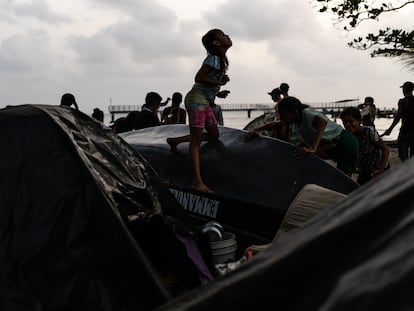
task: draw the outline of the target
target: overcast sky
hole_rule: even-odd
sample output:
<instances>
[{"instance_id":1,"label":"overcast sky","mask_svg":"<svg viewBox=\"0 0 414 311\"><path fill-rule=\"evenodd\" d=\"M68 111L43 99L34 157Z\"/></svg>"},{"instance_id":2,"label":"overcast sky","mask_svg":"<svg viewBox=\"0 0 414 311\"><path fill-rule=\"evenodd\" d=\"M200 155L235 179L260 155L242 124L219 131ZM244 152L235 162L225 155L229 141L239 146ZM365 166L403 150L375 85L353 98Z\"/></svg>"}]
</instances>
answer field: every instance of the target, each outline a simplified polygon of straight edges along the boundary
<instances>
[{"instance_id":1,"label":"overcast sky","mask_svg":"<svg viewBox=\"0 0 414 311\"><path fill-rule=\"evenodd\" d=\"M90 114L95 106L107 112L111 100L114 105L142 104L147 92L156 91L165 99L177 91L185 94L192 86L195 74L206 55L200 37L211 28L220 28L232 38L233 46L228 50L230 82L224 87L232 92L227 99L219 99L217 103L272 103L267 92L285 81L290 85L290 94L308 103L332 101L373 96L377 107L396 107L397 100L402 96L400 85L406 80L414 81L414 73L402 68L402 63L390 58L370 58L369 52L350 49L347 44L358 32L345 34L334 27L331 15L322 14L307 0L212 0L206 1L184 0L0 0L0 89L2 101L0 107L30 103L43 104L59 104L61 95L66 92L74 93L81 110ZM414 5L402 10L376 22L365 23L359 31L373 30L385 25L413 30Z\"/></svg>"}]
</instances>

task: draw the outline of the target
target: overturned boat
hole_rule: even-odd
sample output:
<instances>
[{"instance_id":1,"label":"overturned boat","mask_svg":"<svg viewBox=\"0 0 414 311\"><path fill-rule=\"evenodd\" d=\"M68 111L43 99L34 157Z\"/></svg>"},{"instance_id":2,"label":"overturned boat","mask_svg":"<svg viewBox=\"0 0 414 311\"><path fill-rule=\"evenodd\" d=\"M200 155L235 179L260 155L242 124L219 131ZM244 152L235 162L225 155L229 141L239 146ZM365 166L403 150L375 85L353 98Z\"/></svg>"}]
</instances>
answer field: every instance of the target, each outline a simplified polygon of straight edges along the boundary
<instances>
[{"instance_id":1,"label":"overturned boat","mask_svg":"<svg viewBox=\"0 0 414 311\"><path fill-rule=\"evenodd\" d=\"M302 188L307 184L314 184L346 195L360 187L352 179L321 159L313 155L300 160L293 158L295 147L288 143L268 137L259 136L247 143L243 141L245 131L220 126L220 141L203 143L200 148L200 159L203 181L214 190L213 194L201 193L191 188L192 176L188 154L188 142L178 146L178 152L172 152L166 142L166 138L186 135L189 131L187 125L174 124L148 128L120 134L122 138L147 160L159 175L169 183L169 188L180 203L183 209L202 222L213 220L222 224L241 238L245 237L250 242L267 243L272 240L289 206Z\"/></svg>"}]
</instances>

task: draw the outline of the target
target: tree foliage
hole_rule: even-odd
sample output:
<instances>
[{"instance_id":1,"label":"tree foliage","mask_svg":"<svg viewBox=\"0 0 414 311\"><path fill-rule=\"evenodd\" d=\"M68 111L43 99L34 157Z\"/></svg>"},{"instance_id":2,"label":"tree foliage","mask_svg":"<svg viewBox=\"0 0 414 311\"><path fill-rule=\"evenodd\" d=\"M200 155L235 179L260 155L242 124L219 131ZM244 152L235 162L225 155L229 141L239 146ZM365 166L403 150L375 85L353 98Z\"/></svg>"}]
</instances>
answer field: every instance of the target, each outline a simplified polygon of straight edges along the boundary
<instances>
[{"instance_id":1,"label":"tree foliage","mask_svg":"<svg viewBox=\"0 0 414 311\"><path fill-rule=\"evenodd\" d=\"M394 12L408 7L414 4L414 0L394 1L394 3L371 0L314 0L319 7L319 12L325 12L333 14L336 20L339 24L344 25L343 29L349 31L357 27L361 23L367 20L379 20L380 15L390 12ZM387 27L384 29L380 29L377 34L369 33L363 37L355 38L347 44L351 47L362 50L371 50L371 56L400 57L408 67L414 70L414 33L413 29L394 29Z\"/></svg>"}]
</instances>

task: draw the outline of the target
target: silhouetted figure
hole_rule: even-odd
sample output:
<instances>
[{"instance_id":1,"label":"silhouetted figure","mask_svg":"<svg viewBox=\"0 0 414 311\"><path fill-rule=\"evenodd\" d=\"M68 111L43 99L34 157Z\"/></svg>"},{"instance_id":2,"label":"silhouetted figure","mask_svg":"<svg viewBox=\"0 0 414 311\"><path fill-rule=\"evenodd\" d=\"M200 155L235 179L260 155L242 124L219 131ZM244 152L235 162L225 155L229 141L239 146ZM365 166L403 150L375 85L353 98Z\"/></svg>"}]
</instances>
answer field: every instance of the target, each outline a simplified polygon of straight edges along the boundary
<instances>
[{"instance_id":1,"label":"silhouetted figure","mask_svg":"<svg viewBox=\"0 0 414 311\"><path fill-rule=\"evenodd\" d=\"M127 117L132 124L132 129L140 129L150 127L157 126L161 124L158 116L158 110L161 105L165 105L168 101L161 103L162 97L158 93L154 92L150 92L146 94L145 103L142 107L141 112L131 112Z\"/></svg>"},{"instance_id":2,"label":"silhouetted figure","mask_svg":"<svg viewBox=\"0 0 414 311\"><path fill-rule=\"evenodd\" d=\"M116 119L110 128L111 127L113 132L118 134L120 133L127 132L133 129L132 128L132 127L129 121L128 121L126 117L121 117L117 119Z\"/></svg>"},{"instance_id":3,"label":"silhouetted figure","mask_svg":"<svg viewBox=\"0 0 414 311\"><path fill-rule=\"evenodd\" d=\"M361 104L357 106L360 110L362 118L362 124L365 126L371 126L375 127L374 120L375 122L376 111L376 107L374 104L374 98L369 96L364 98L364 103Z\"/></svg>"},{"instance_id":4,"label":"silhouetted figure","mask_svg":"<svg viewBox=\"0 0 414 311\"><path fill-rule=\"evenodd\" d=\"M281 101L282 97L282 93L280 89L281 88L274 88L272 91L268 92L268 93L275 104L274 108L275 110L275 114L274 121L280 121L280 116L278 110L278 103ZM281 127L274 128L273 127L271 136L287 141L288 131L288 125L286 124L285 126Z\"/></svg>"},{"instance_id":5,"label":"silhouetted figure","mask_svg":"<svg viewBox=\"0 0 414 311\"><path fill-rule=\"evenodd\" d=\"M104 122L104 112L98 108L94 108L92 115L92 117L101 122Z\"/></svg>"},{"instance_id":6,"label":"silhouetted figure","mask_svg":"<svg viewBox=\"0 0 414 311\"><path fill-rule=\"evenodd\" d=\"M281 92L281 94L283 97L284 98L289 96L288 93L289 89L289 85L286 83L284 82L280 84L279 88Z\"/></svg>"},{"instance_id":7,"label":"silhouetted figure","mask_svg":"<svg viewBox=\"0 0 414 311\"><path fill-rule=\"evenodd\" d=\"M401 87L403 92L404 98L401 98L398 102L398 110L391 125L381 136L386 135L390 135L393 129L398 123L401 120L402 123L400 129L398 139L398 151L400 160L402 161L406 160L414 155L414 98L413 93L414 87L414 83L407 81Z\"/></svg>"},{"instance_id":8,"label":"silhouetted figure","mask_svg":"<svg viewBox=\"0 0 414 311\"><path fill-rule=\"evenodd\" d=\"M186 122L186 117L187 113L185 109L181 108L180 105L182 103L183 97L181 93L177 92L175 92L172 96L172 105L171 107L167 107L163 110L162 119L162 124L185 124Z\"/></svg>"},{"instance_id":9,"label":"silhouetted figure","mask_svg":"<svg viewBox=\"0 0 414 311\"><path fill-rule=\"evenodd\" d=\"M282 98L282 94L279 88L275 88L270 92L268 92L268 96L269 94L274 103L275 101L275 107L274 105L275 112L275 116L274 121L276 121L280 120L280 118L278 110L278 104Z\"/></svg>"},{"instance_id":10,"label":"silhouetted figure","mask_svg":"<svg viewBox=\"0 0 414 311\"><path fill-rule=\"evenodd\" d=\"M79 110L77 103L73 94L69 93L64 93L61 98L61 102L60 105L63 106L70 107L73 105L76 110Z\"/></svg>"}]
</instances>

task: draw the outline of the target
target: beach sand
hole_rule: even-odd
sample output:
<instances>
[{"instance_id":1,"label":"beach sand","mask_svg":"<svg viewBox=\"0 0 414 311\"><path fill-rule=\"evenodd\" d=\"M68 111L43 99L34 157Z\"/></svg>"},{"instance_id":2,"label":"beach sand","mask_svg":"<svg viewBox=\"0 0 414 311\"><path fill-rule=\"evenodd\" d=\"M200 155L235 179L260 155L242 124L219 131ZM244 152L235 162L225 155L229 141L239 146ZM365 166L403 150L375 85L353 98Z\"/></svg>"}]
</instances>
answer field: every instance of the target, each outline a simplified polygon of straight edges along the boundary
<instances>
[{"instance_id":1,"label":"beach sand","mask_svg":"<svg viewBox=\"0 0 414 311\"><path fill-rule=\"evenodd\" d=\"M390 151L389 158L391 168L395 166L396 166L401 163L401 162L398 156L398 151L396 147L390 147Z\"/></svg>"}]
</instances>

